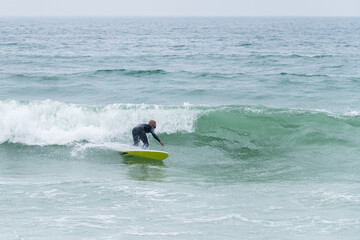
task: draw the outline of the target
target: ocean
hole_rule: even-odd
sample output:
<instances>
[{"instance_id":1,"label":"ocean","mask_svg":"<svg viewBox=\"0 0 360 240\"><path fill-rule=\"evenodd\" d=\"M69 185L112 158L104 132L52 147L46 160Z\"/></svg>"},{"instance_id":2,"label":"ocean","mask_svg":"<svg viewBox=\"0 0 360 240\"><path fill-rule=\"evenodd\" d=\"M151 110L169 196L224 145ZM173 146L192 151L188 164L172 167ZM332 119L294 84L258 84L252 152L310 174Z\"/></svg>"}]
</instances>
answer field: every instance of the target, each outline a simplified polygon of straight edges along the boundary
<instances>
[{"instance_id":1,"label":"ocean","mask_svg":"<svg viewBox=\"0 0 360 240\"><path fill-rule=\"evenodd\" d=\"M356 17L268 17L1 17L0 25L0 239L207 239L335 239L360 239L360 110L359 103L360 81L360 18ZM127 149L132 143L132 127L151 119L157 120L156 133L165 144L164 148L150 135L150 149L167 151L170 157L162 162L120 156L118 151Z\"/></svg>"}]
</instances>

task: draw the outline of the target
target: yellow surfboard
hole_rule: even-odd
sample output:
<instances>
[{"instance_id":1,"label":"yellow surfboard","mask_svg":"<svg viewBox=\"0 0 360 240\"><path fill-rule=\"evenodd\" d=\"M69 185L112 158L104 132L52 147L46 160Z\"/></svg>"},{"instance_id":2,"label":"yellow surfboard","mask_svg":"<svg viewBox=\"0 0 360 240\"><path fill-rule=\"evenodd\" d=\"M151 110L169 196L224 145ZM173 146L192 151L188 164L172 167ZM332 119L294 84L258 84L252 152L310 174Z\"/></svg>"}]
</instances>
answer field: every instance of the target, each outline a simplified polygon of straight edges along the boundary
<instances>
[{"instance_id":1,"label":"yellow surfboard","mask_svg":"<svg viewBox=\"0 0 360 240\"><path fill-rule=\"evenodd\" d=\"M118 151L122 154L121 155L133 156L137 157L146 158L157 160L163 160L165 159L170 155L166 152L161 151L143 150L138 150L134 151Z\"/></svg>"}]
</instances>

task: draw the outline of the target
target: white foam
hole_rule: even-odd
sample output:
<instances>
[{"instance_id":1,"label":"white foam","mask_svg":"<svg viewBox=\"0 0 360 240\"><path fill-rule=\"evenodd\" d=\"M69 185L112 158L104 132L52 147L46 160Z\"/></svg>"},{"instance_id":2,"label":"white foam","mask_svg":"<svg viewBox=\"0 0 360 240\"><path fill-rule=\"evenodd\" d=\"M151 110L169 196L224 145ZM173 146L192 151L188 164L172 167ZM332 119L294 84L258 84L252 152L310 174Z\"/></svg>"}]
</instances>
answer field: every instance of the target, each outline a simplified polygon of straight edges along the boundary
<instances>
[{"instance_id":1,"label":"white foam","mask_svg":"<svg viewBox=\"0 0 360 240\"><path fill-rule=\"evenodd\" d=\"M21 143L29 145L48 145L52 144L63 145L83 140L93 143L118 142L127 143L128 139L131 139L131 129L136 125L140 123L146 123L151 119L156 120L158 126L155 132L169 134L179 132L193 132L196 121L199 115L200 111L187 105L174 107L155 105L115 104L99 107L70 104L49 100L41 101L23 102L12 100L0 101L0 143L6 142Z\"/></svg>"}]
</instances>

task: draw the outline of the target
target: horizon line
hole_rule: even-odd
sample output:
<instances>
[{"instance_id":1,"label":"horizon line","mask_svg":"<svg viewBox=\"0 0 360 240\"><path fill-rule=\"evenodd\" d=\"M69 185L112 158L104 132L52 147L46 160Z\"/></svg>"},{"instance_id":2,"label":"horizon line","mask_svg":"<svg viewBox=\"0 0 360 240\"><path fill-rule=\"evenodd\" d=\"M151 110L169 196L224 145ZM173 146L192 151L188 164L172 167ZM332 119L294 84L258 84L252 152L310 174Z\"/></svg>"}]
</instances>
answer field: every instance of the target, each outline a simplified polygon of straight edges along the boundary
<instances>
[{"instance_id":1,"label":"horizon line","mask_svg":"<svg viewBox=\"0 0 360 240\"><path fill-rule=\"evenodd\" d=\"M232 18L241 17L280 17L278 18L285 17L317 17L322 18L320 17L328 18L335 17L333 18L340 17L360 17L360 14L359 16L345 15L0 15L0 17L80 17L113 17L132 17L136 18L143 17L160 17L158 18L164 17L168 18L175 17L173 18L180 17L184 18L189 17L226 17Z\"/></svg>"}]
</instances>

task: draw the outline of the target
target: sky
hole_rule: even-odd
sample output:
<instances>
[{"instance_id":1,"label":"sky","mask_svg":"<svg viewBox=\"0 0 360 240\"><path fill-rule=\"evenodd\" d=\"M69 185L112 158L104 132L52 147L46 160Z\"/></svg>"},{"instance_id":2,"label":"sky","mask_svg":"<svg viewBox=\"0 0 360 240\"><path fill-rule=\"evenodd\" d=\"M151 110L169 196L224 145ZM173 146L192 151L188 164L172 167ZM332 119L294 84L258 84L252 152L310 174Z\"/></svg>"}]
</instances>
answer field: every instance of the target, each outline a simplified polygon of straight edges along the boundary
<instances>
[{"instance_id":1,"label":"sky","mask_svg":"<svg viewBox=\"0 0 360 240\"><path fill-rule=\"evenodd\" d=\"M360 16L360 0L0 0L0 16Z\"/></svg>"}]
</instances>

